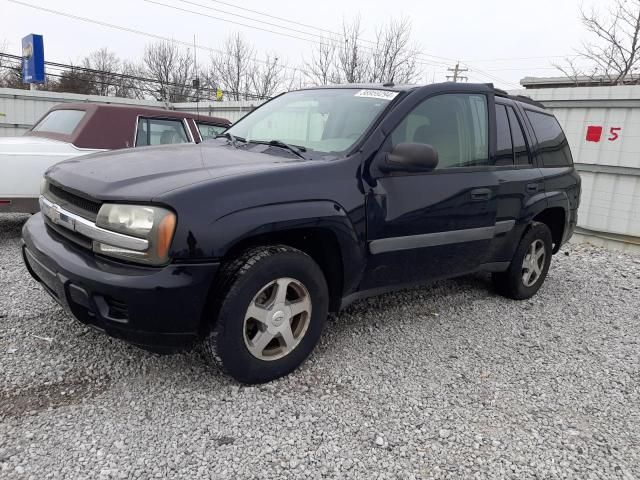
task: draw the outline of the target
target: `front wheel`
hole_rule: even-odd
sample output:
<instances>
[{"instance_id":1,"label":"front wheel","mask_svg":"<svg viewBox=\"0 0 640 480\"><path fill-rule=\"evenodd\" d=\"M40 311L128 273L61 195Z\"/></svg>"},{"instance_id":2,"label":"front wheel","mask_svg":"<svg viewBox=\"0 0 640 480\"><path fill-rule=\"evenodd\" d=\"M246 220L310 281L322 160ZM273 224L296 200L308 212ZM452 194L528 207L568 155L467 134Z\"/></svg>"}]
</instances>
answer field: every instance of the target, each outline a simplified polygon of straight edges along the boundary
<instances>
[{"instance_id":1,"label":"front wheel","mask_svg":"<svg viewBox=\"0 0 640 480\"><path fill-rule=\"evenodd\" d=\"M319 340L328 310L328 290L322 270L307 254L287 246L265 246L247 250L236 259L224 266L214 289L216 297L212 314L217 316L210 335L205 341L205 353L220 364L225 371L241 383L254 384L266 382L288 374L299 366L310 354Z\"/></svg>"},{"instance_id":2,"label":"front wheel","mask_svg":"<svg viewBox=\"0 0 640 480\"><path fill-rule=\"evenodd\" d=\"M542 285L547 275L551 260L552 250L552 236L548 227L544 223L534 222L521 240L507 271L492 274L492 279L497 291L504 296L515 299L527 299L533 296Z\"/></svg>"}]
</instances>

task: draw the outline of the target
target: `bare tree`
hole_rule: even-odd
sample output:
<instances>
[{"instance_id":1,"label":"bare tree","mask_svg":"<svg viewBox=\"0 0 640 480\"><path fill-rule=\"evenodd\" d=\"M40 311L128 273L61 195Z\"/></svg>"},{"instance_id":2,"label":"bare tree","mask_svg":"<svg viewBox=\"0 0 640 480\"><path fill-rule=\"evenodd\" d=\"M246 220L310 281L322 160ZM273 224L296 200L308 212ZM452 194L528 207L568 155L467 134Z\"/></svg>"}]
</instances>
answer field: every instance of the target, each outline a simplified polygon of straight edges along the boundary
<instances>
[{"instance_id":1,"label":"bare tree","mask_svg":"<svg viewBox=\"0 0 640 480\"><path fill-rule=\"evenodd\" d=\"M597 68L592 67L588 70L578 65L576 57L566 57L563 63L551 63L556 68L565 76L573 82L575 87L576 86L580 85L580 82L586 79L592 80L596 80L599 74Z\"/></svg>"},{"instance_id":2,"label":"bare tree","mask_svg":"<svg viewBox=\"0 0 640 480\"><path fill-rule=\"evenodd\" d=\"M145 73L143 68L135 63L130 61L123 61L120 66L119 75L114 78L114 96L120 97L140 99L145 98L145 88L144 84L140 79Z\"/></svg>"},{"instance_id":3,"label":"bare tree","mask_svg":"<svg viewBox=\"0 0 640 480\"><path fill-rule=\"evenodd\" d=\"M91 53L83 59L82 66L87 69L94 70L94 72L88 72L88 76L92 79L92 93L98 95L106 96L115 94L118 82L116 74L120 73L121 65L121 61L114 53L109 51L105 46Z\"/></svg>"},{"instance_id":4,"label":"bare tree","mask_svg":"<svg viewBox=\"0 0 640 480\"><path fill-rule=\"evenodd\" d=\"M370 54L361 46L362 34L362 30L360 17L358 15L351 23L343 22L343 40L337 48L337 61L339 72L339 80L348 83L360 83L366 81L369 75L369 70Z\"/></svg>"},{"instance_id":5,"label":"bare tree","mask_svg":"<svg viewBox=\"0 0 640 480\"><path fill-rule=\"evenodd\" d=\"M612 6L608 9L607 14L603 14L594 8L587 12L581 9L581 21L591 35L591 40L583 42L582 46L577 52L577 57L585 61L589 64L587 71L591 70L591 74L585 73L582 68L578 68L569 62L564 66L554 65L570 78L574 75L583 76L600 76L608 83L616 85L630 82L630 75L636 70L640 63L640 0L615 0Z\"/></svg>"},{"instance_id":6,"label":"bare tree","mask_svg":"<svg viewBox=\"0 0 640 480\"><path fill-rule=\"evenodd\" d=\"M385 26L377 29L375 46L372 56L370 82L385 82L410 83L415 81L418 75L416 68L416 55L417 47L411 45L411 21L406 17L399 20L392 20Z\"/></svg>"},{"instance_id":7,"label":"bare tree","mask_svg":"<svg viewBox=\"0 0 640 480\"><path fill-rule=\"evenodd\" d=\"M182 51L174 42L162 41L145 46L144 61L146 73L154 82L149 84L148 88L154 90L157 99L172 102L181 102L189 100L192 94L191 82L195 76L193 56L189 49Z\"/></svg>"},{"instance_id":8,"label":"bare tree","mask_svg":"<svg viewBox=\"0 0 640 480\"><path fill-rule=\"evenodd\" d=\"M411 36L411 21L407 18L392 21L376 30L376 42L366 42L362 37L361 19L358 17L351 22L343 22L342 34L338 37L325 39L319 43L317 49L313 52L311 61L306 63L308 79L316 84L372 82L383 82L392 81L400 83L410 83L416 80L419 74L416 62L417 47L412 45ZM372 47L366 43L373 43Z\"/></svg>"},{"instance_id":9,"label":"bare tree","mask_svg":"<svg viewBox=\"0 0 640 480\"><path fill-rule=\"evenodd\" d=\"M0 87L15 88L25 89L30 87L27 85L22 83L21 68L20 61L0 56ZM0 43L0 53L8 53L8 42L5 40Z\"/></svg>"},{"instance_id":10,"label":"bare tree","mask_svg":"<svg viewBox=\"0 0 640 480\"><path fill-rule=\"evenodd\" d=\"M12 66L8 60L8 59L0 55L0 86L4 86L5 78L9 71ZM6 40L0 41L0 54L8 53L8 45Z\"/></svg>"},{"instance_id":11,"label":"bare tree","mask_svg":"<svg viewBox=\"0 0 640 480\"><path fill-rule=\"evenodd\" d=\"M215 88L219 88L224 91L227 99L234 100L240 100L247 97L250 93L251 85L251 79L255 74L255 50L249 43L245 41L241 34L236 33L228 37L221 52L211 58L212 69L209 76L209 82Z\"/></svg>"},{"instance_id":12,"label":"bare tree","mask_svg":"<svg viewBox=\"0 0 640 480\"><path fill-rule=\"evenodd\" d=\"M336 69L337 49L336 44L340 41L332 38L327 38L320 41L317 48L312 54L311 61L305 62L306 68L306 75L311 82L316 85L326 85L339 82L339 75Z\"/></svg>"},{"instance_id":13,"label":"bare tree","mask_svg":"<svg viewBox=\"0 0 640 480\"><path fill-rule=\"evenodd\" d=\"M264 99L274 96L283 86L284 80L284 71L286 67L275 54L267 54L262 62L258 63L254 58L254 67L250 70L249 79L252 94L259 98Z\"/></svg>"}]
</instances>

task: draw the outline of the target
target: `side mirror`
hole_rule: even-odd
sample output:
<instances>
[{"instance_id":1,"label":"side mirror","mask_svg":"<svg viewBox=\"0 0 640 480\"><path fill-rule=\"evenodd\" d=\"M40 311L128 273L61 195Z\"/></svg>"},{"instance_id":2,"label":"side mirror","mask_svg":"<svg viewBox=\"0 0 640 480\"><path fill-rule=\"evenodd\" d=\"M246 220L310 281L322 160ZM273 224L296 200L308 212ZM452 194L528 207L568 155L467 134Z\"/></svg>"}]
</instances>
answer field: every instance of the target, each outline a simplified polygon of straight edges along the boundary
<instances>
[{"instance_id":1,"label":"side mirror","mask_svg":"<svg viewBox=\"0 0 640 480\"><path fill-rule=\"evenodd\" d=\"M380 166L380 170L384 172L426 172L434 170L438 163L438 154L436 149L432 145L417 143L400 143L394 147L393 151L387 155L384 163Z\"/></svg>"}]
</instances>

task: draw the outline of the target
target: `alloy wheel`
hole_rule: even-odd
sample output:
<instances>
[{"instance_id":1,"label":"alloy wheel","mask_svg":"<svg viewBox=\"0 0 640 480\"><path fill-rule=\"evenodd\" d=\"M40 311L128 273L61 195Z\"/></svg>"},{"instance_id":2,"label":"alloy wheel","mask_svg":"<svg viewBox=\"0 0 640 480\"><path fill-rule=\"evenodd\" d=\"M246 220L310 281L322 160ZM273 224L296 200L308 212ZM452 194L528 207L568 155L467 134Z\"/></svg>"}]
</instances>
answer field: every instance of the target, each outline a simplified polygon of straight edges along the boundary
<instances>
[{"instance_id":1,"label":"alloy wheel","mask_svg":"<svg viewBox=\"0 0 640 480\"><path fill-rule=\"evenodd\" d=\"M312 305L309 293L305 286L297 280L290 278L278 278L261 288L252 300L247 309L244 320L243 333L245 344L252 355L260 360L271 361L279 359L287 355L299 345L307 330L310 322Z\"/></svg>"},{"instance_id":2,"label":"alloy wheel","mask_svg":"<svg viewBox=\"0 0 640 480\"><path fill-rule=\"evenodd\" d=\"M535 239L531 244L524 258L522 266L522 279L525 286L530 287L536 283L542 275L545 263L546 255L546 249L543 241L539 239Z\"/></svg>"}]
</instances>

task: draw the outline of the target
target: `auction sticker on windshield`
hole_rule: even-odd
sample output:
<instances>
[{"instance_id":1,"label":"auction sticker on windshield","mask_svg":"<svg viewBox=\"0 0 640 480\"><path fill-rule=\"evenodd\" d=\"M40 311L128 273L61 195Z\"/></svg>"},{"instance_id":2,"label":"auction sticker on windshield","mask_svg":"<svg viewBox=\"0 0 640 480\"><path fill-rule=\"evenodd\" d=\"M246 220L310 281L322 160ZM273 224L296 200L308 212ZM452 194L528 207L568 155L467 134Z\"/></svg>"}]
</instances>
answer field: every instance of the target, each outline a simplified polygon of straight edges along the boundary
<instances>
[{"instance_id":1,"label":"auction sticker on windshield","mask_svg":"<svg viewBox=\"0 0 640 480\"><path fill-rule=\"evenodd\" d=\"M357 97L364 97L380 99L387 100L391 100L397 96L399 92L393 91L368 89L364 89L359 91L354 95Z\"/></svg>"}]
</instances>

